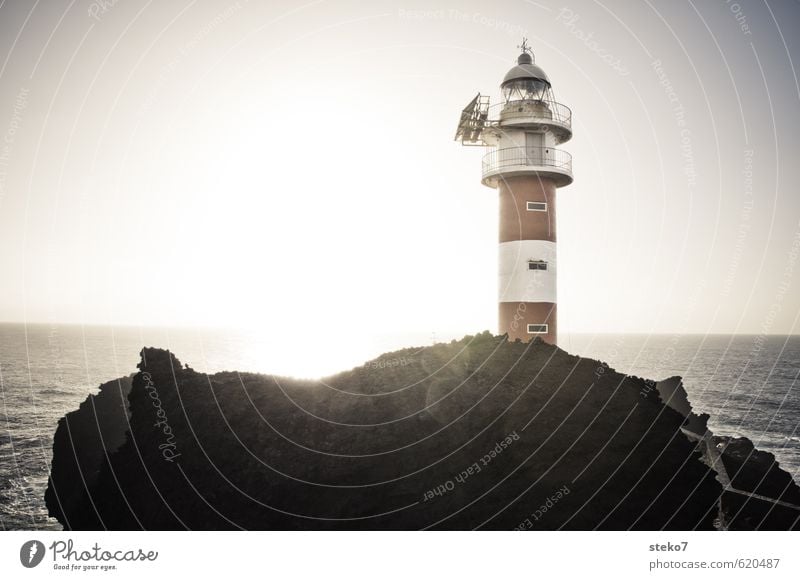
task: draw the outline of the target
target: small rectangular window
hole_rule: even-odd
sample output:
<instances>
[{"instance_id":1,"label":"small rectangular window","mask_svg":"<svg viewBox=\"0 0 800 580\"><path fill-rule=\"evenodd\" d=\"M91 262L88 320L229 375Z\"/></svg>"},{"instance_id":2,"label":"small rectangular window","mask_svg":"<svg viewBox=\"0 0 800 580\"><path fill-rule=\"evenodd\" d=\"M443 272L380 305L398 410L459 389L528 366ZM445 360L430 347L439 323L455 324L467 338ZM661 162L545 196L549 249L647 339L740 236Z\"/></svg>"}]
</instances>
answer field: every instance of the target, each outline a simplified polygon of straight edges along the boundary
<instances>
[{"instance_id":1,"label":"small rectangular window","mask_svg":"<svg viewBox=\"0 0 800 580\"><path fill-rule=\"evenodd\" d=\"M529 266L529 270L547 270L547 262L540 260L529 260L528 264Z\"/></svg>"},{"instance_id":2,"label":"small rectangular window","mask_svg":"<svg viewBox=\"0 0 800 580\"><path fill-rule=\"evenodd\" d=\"M541 202L527 201L527 211L538 211L547 212L547 202Z\"/></svg>"},{"instance_id":3,"label":"small rectangular window","mask_svg":"<svg viewBox=\"0 0 800 580\"><path fill-rule=\"evenodd\" d=\"M527 330L528 334L546 334L548 331L548 324L527 324Z\"/></svg>"}]
</instances>

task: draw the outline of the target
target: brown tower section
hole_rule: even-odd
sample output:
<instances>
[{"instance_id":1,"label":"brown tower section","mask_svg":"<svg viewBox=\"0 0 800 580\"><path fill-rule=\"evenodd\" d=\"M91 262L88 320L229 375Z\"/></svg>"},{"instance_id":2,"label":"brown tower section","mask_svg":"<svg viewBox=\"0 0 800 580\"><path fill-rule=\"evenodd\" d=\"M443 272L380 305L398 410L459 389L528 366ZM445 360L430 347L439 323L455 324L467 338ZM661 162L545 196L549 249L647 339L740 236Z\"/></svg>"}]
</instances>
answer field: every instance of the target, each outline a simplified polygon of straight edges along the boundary
<instances>
[{"instance_id":1,"label":"brown tower section","mask_svg":"<svg viewBox=\"0 0 800 580\"><path fill-rule=\"evenodd\" d=\"M525 342L531 340L532 336L538 336L550 344L557 344L557 304L542 302L499 302L499 334L508 334L509 340L521 340ZM537 324L544 323L548 325L548 332L534 335L528 332L528 324Z\"/></svg>"},{"instance_id":2,"label":"brown tower section","mask_svg":"<svg viewBox=\"0 0 800 580\"><path fill-rule=\"evenodd\" d=\"M535 175L526 175L506 178L498 181L499 205L499 243L527 240L543 240L555 243L557 239L556 232L556 186L553 180ZM557 343L557 304L553 302L536 302L524 301L499 302L498 309L499 334L508 334L509 340L529 341L532 336L537 336L552 344ZM534 335L528 332L528 324L547 324L547 332ZM547 204L545 211L529 211L528 202Z\"/></svg>"},{"instance_id":3,"label":"brown tower section","mask_svg":"<svg viewBox=\"0 0 800 580\"><path fill-rule=\"evenodd\" d=\"M499 243L521 240L547 240L556 243L556 186L552 180L535 176L521 176L506 178L498 182L499 204ZM529 211L526 204L530 202L547 203L547 211Z\"/></svg>"}]
</instances>

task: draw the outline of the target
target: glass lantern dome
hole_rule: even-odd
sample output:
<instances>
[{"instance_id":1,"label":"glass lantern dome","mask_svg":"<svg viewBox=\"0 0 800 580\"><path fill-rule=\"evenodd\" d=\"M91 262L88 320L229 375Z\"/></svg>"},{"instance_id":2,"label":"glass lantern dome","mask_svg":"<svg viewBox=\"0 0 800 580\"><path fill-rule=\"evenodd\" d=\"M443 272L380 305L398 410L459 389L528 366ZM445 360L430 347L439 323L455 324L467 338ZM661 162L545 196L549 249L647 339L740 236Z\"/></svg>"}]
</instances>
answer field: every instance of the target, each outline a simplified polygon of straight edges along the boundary
<instances>
[{"instance_id":1,"label":"glass lantern dome","mask_svg":"<svg viewBox=\"0 0 800 580\"><path fill-rule=\"evenodd\" d=\"M535 101L550 100L551 90L551 84L546 74L540 67L533 63L533 58L528 52L524 52L517 58L517 64L505 76L501 85L502 94L506 103L523 100L531 100Z\"/></svg>"}]
</instances>

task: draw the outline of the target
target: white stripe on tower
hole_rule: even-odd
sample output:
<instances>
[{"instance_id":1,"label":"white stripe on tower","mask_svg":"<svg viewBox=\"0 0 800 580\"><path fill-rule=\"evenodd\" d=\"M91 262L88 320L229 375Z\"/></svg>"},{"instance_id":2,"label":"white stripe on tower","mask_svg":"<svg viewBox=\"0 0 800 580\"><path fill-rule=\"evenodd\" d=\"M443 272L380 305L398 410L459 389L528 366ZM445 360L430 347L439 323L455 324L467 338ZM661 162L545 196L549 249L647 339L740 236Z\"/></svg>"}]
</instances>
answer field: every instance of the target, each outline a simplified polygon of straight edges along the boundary
<instances>
[{"instance_id":1,"label":"white stripe on tower","mask_svg":"<svg viewBox=\"0 0 800 580\"><path fill-rule=\"evenodd\" d=\"M499 302L537 302L556 303L557 291L557 264L556 243L545 240L521 240L499 243Z\"/></svg>"}]
</instances>

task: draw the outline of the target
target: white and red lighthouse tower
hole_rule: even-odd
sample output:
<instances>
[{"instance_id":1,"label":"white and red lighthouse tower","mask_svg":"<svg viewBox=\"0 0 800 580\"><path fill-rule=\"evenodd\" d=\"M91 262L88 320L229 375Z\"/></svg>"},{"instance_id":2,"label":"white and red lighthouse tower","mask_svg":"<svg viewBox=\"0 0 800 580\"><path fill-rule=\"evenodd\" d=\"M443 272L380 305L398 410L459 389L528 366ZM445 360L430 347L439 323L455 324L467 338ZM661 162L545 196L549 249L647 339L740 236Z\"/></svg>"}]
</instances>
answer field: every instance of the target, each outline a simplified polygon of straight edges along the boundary
<instances>
[{"instance_id":1,"label":"white and red lighthouse tower","mask_svg":"<svg viewBox=\"0 0 800 580\"><path fill-rule=\"evenodd\" d=\"M509 70L501 83L502 101L490 107L488 97L478 94L463 111L456 136L465 145L485 146L487 150L482 163L482 183L499 191L499 333L508 333L509 339L527 341L536 336L554 344L557 340L557 313L556 190L573 182L571 155L557 147L572 138L571 109L555 101L550 80L542 68L535 64L533 55L524 39L516 65Z\"/></svg>"}]
</instances>

